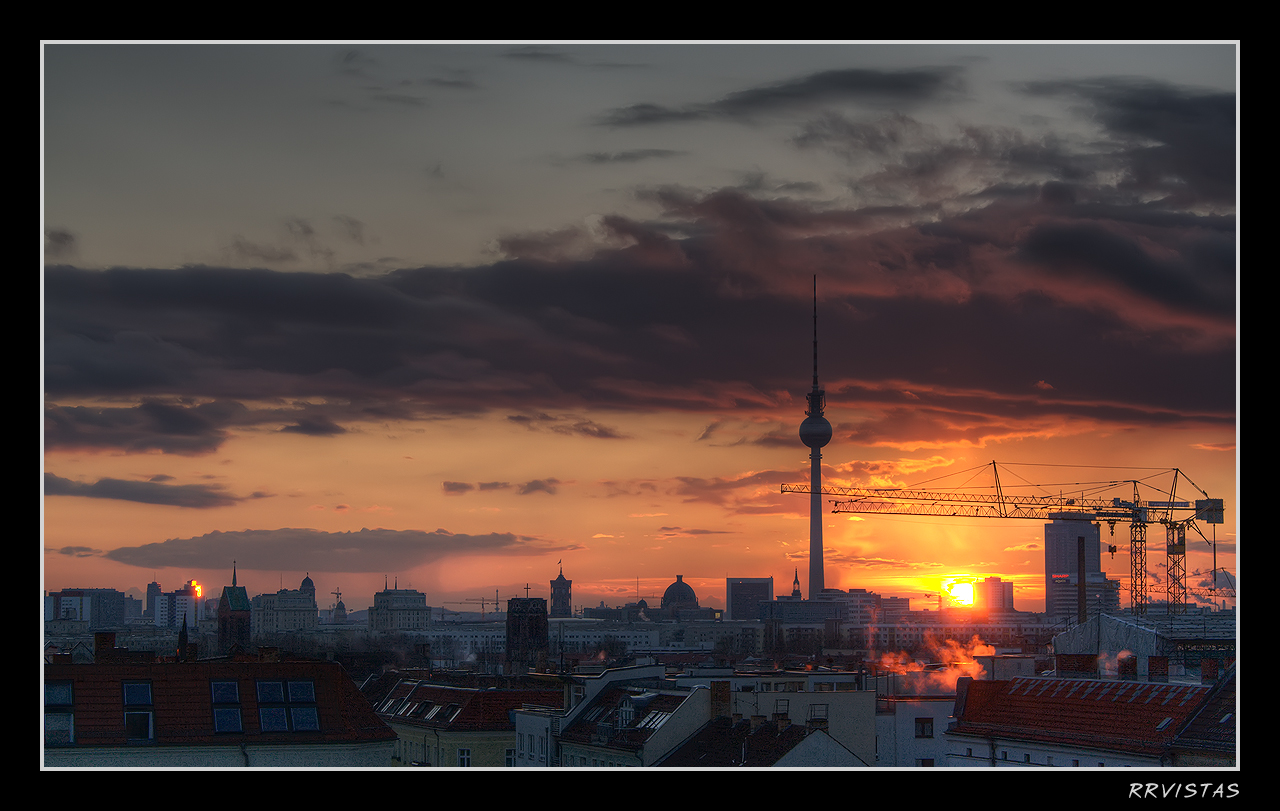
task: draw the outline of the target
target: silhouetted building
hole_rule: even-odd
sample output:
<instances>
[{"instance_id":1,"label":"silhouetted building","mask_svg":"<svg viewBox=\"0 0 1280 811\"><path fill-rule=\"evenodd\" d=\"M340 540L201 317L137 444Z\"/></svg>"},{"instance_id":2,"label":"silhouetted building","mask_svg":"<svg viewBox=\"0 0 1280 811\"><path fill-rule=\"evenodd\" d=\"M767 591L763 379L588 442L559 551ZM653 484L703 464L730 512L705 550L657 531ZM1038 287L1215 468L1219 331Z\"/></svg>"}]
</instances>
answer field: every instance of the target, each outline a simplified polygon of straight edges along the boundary
<instances>
[{"instance_id":1,"label":"silhouetted building","mask_svg":"<svg viewBox=\"0 0 1280 811\"><path fill-rule=\"evenodd\" d=\"M816 275L814 281L813 347L813 370L812 389L807 396L808 406L805 419L800 426L799 435L803 444L811 449L810 455L811 469L809 594L812 600L825 589L823 547L823 524L824 516L821 489L821 448L830 442L833 434L831 424L824 418L825 392L819 385L817 368L817 324Z\"/></svg>"},{"instance_id":2,"label":"silhouetted building","mask_svg":"<svg viewBox=\"0 0 1280 811\"><path fill-rule=\"evenodd\" d=\"M1057 619L1073 619L1078 616L1079 594L1080 546L1079 539L1083 538L1083 556L1086 608L1088 614L1118 608L1118 583L1107 579L1101 568L1100 526L1090 520L1073 520L1065 516L1077 514L1054 514L1052 523L1045 524L1045 613Z\"/></svg>"},{"instance_id":3,"label":"silhouetted building","mask_svg":"<svg viewBox=\"0 0 1280 811\"><path fill-rule=\"evenodd\" d=\"M758 620L760 610L759 603L773 601L773 577L764 578L727 578L726 583L726 620Z\"/></svg>"},{"instance_id":4,"label":"silhouetted building","mask_svg":"<svg viewBox=\"0 0 1280 811\"><path fill-rule=\"evenodd\" d=\"M199 621L205 619L205 604L202 593L202 586L192 579L175 591L161 594L155 603L154 625L163 628L178 628L184 625L193 631Z\"/></svg>"},{"instance_id":5,"label":"silhouetted building","mask_svg":"<svg viewBox=\"0 0 1280 811\"><path fill-rule=\"evenodd\" d=\"M146 598L143 615L144 618L154 621L156 606L163 592L161 584L154 581L148 584L146 592Z\"/></svg>"},{"instance_id":6,"label":"silhouetted building","mask_svg":"<svg viewBox=\"0 0 1280 811\"><path fill-rule=\"evenodd\" d=\"M1005 613L1014 611L1013 592L1013 583L1004 581L997 577L992 577L979 580L974 584L973 597L973 607L976 612L995 613Z\"/></svg>"},{"instance_id":7,"label":"silhouetted building","mask_svg":"<svg viewBox=\"0 0 1280 811\"><path fill-rule=\"evenodd\" d=\"M430 627L430 611L427 606L425 595L417 590L411 589L401 590L397 588L387 588L374 594L374 604L368 611L369 630L373 632L395 632L425 630Z\"/></svg>"},{"instance_id":8,"label":"silhouetted building","mask_svg":"<svg viewBox=\"0 0 1280 811\"><path fill-rule=\"evenodd\" d=\"M72 620L86 622L88 630L123 627L126 617L126 595L113 589L65 589L47 596L46 620Z\"/></svg>"},{"instance_id":9,"label":"silhouetted building","mask_svg":"<svg viewBox=\"0 0 1280 811\"><path fill-rule=\"evenodd\" d=\"M238 586L234 561L232 584L224 587L218 605L217 613L218 621L218 653L224 654L234 649L248 650L251 643L251 604L245 588Z\"/></svg>"},{"instance_id":10,"label":"silhouetted building","mask_svg":"<svg viewBox=\"0 0 1280 811\"><path fill-rule=\"evenodd\" d=\"M549 650L549 626L547 612L547 601L542 598L511 598L508 602L506 622L506 662L513 673L523 669L545 667Z\"/></svg>"},{"instance_id":11,"label":"silhouetted building","mask_svg":"<svg viewBox=\"0 0 1280 811\"><path fill-rule=\"evenodd\" d=\"M550 604L550 617L555 618L566 618L572 616L572 581L564 578L562 567L557 578L550 582L551 599Z\"/></svg>"},{"instance_id":12,"label":"silhouetted building","mask_svg":"<svg viewBox=\"0 0 1280 811\"><path fill-rule=\"evenodd\" d=\"M298 590L281 589L274 594L259 594L252 599L252 634L255 638L303 630L314 630L318 625L318 608L315 598L315 585L307 574Z\"/></svg>"}]
</instances>

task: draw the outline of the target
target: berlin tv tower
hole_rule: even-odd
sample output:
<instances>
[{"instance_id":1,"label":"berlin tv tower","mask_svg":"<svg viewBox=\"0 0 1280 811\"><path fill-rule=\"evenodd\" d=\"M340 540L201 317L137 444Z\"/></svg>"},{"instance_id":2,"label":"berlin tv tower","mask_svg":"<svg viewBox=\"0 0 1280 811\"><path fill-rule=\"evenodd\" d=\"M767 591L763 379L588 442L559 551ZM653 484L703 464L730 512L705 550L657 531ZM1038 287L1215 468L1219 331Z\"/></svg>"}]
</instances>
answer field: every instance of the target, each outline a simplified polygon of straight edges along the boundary
<instances>
[{"instance_id":1,"label":"berlin tv tower","mask_svg":"<svg viewBox=\"0 0 1280 811\"><path fill-rule=\"evenodd\" d=\"M822 538L821 449L832 439L832 426L823 416L825 404L825 391L819 386L817 368L817 327L816 274L814 278L813 341L813 388L807 396L809 408L799 430L799 435L804 445L810 448L811 472L809 600L815 599L824 588L823 542Z\"/></svg>"}]
</instances>

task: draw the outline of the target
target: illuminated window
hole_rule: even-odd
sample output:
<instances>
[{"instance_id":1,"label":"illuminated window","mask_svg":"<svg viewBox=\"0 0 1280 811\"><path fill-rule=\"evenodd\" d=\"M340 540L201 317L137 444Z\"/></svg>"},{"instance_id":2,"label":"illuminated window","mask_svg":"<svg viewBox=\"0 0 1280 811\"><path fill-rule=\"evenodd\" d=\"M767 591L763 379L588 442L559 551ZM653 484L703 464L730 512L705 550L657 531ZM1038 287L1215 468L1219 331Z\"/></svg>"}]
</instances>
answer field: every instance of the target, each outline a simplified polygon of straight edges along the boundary
<instances>
[{"instance_id":1,"label":"illuminated window","mask_svg":"<svg viewBox=\"0 0 1280 811\"><path fill-rule=\"evenodd\" d=\"M215 733L239 733L243 731L241 711L238 689L238 683L234 681L215 681L210 684L213 708L214 729Z\"/></svg>"},{"instance_id":2,"label":"illuminated window","mask_svg":"<svg viewBox=\"0 0 1280 811\"><path fill-rule=\"evenodd\" d=\"M124 704L124 717L126 738L131 741L154 740L154 715L152 693L152 686L150 682L127 682L123 684Z\"/></svg>"},{"instance_id":3,"label":"illuminated window","mask_svg":"<svg viewBox=\"0 0 1280 811\"><path fill-rule=\"evenodd\" d=\"M314 684L311 680L297 681L257 681L260 725L263 732L308 731L319 731L318 712L315 701Z\"/></svg>"},{"instance_id":4,"label":"illuminated window","mask_svg":"<svg viewBox=\"0 0 1280 811\"><path fill-rule=\"evenodd\" d=\"M72 682L45 682L45 719L44 723L45 737L45 746L65 746L75 743L74 726L74 706Z\"/></svg>"}]
</instances>

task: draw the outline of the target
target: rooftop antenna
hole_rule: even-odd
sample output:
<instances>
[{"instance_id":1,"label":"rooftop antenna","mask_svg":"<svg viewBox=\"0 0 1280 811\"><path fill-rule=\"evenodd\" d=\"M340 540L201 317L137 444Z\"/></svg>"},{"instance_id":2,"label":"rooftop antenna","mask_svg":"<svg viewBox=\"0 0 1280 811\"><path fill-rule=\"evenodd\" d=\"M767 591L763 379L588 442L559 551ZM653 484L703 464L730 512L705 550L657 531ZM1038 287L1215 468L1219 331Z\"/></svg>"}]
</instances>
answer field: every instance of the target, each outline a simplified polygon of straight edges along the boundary
<instances>
[{"instance_id":1,"label":"rooftop antenna","mask_svg":"<svg viewBox=\"0 0 1280 811\"><path fill-rule=\"evenodd\" d=\"M817 359L818 355L817 350L817 314L816 291L816 274L813 283L813 387L816 392L819 388L817 365Z\"/></svg>"}]
</instances>

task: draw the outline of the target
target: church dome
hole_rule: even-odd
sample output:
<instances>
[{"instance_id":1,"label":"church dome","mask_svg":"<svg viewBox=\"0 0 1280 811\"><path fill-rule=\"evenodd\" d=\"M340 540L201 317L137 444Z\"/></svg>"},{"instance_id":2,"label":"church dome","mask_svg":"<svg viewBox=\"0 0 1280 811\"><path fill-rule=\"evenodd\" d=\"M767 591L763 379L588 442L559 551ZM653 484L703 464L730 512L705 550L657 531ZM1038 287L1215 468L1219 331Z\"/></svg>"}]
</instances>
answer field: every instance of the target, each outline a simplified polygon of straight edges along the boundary
<instances>
[{"instance_id":1,"label":"church dome","mask_svg":"<svg viewBox=\"0 0 1280 811\"><path fill-rule=\"evenodd\" d=\"M687 583L683 582L682 575L678 575L676 581L669 586L664 593L661 604L662 609L674 608L678 609L685 608L699 608L695 592Z\"/></svg>"},{"instance_id":2,"label":"church dome","mask_svg":"<svg viewBox=\"0 0 1280 811\"><path fill-rule=\"evenodd\" d=\"M315 593L315 586L308 574L301 583L299 591Z\"/></svg>"}]
</instances>

